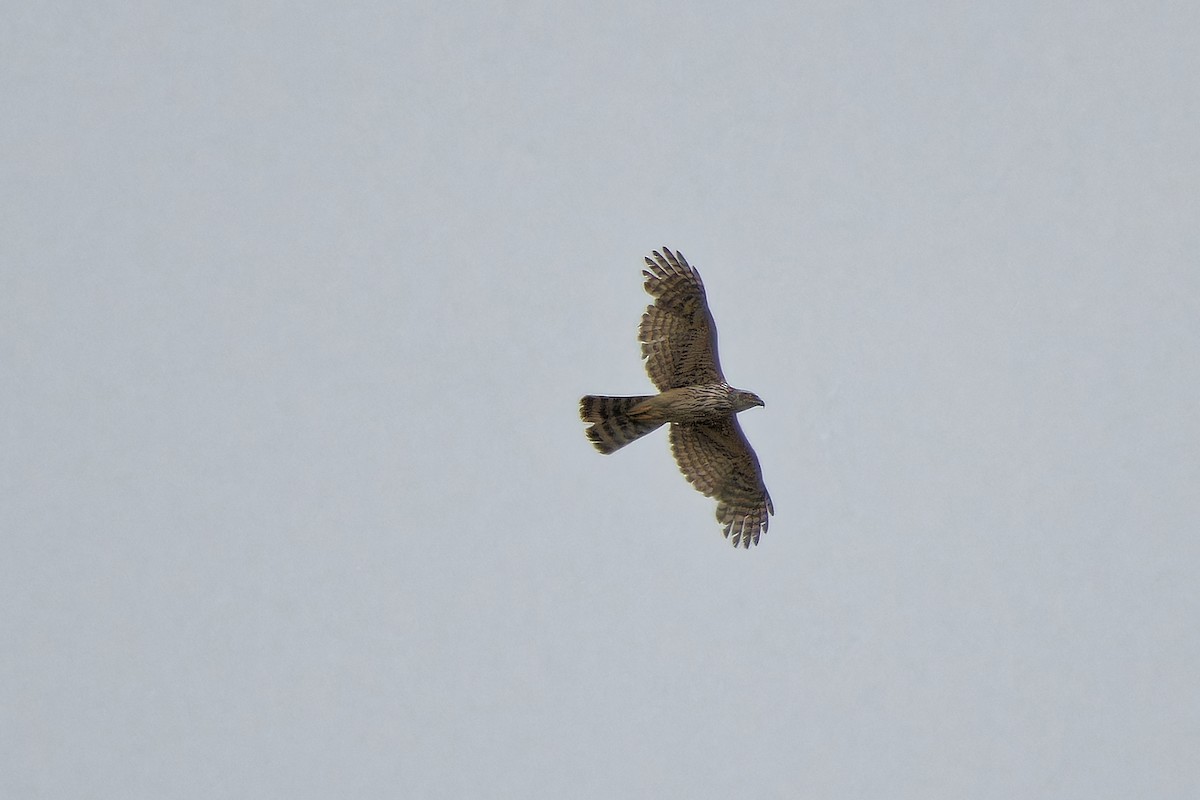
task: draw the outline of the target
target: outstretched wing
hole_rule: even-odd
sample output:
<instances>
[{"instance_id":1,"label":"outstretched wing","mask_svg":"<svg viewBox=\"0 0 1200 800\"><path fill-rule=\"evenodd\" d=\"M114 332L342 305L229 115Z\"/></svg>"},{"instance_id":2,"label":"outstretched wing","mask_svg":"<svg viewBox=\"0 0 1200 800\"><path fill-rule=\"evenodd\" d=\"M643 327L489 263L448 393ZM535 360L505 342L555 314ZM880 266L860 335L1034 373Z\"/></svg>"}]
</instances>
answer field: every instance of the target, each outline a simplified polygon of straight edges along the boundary
<instances>
[{"instance_id":1,"label":"outstretched wing","mask_svg":"<svg viewBox=\"0 0 1200 800\"><path fill-rule=\"evenodd\" d=\"M655 250L646 260L644 289L656 299L643 316L639 330L639 338L649 377L660 391L687 386L724 382L718 359L716 328L708 308L703 284L698 273L688 265L682 254L675 253L664 247L661 254Z\"/></svg>"},{"instance_id":2,"label":"outstretched wing","mask_svg":"<svg viewBox=\"0 0 1200 800\"><path fill-rule=\"evenodd\" d=\"M736 546L748 547L758 543L760 535L768 529L769 515L774 513L772 502L763 481L759 464L735 417L731 415L728 419L696 424L673 423L670 429L670 440L673 453L682 472L698 491L718 501L716 517L723 527L725 536Z\"/></svg>"}]
</instances>

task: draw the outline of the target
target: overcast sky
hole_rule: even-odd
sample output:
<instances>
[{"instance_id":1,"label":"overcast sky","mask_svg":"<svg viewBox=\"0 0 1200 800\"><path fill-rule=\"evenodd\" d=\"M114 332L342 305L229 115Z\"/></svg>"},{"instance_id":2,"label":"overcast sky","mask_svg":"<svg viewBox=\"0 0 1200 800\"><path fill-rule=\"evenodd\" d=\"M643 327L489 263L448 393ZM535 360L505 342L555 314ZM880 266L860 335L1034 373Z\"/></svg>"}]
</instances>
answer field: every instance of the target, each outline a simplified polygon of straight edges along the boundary
<instances>
[{"instance_id":1,"label":"overcast sky","mask_svg":"<svg viewBox=\"0 0 1200 800\"><path fill-rule=\"evenodd\" d=\"M1200 789L1200 11L1186 3L513 4L16 3L0 35L0 796L16 798L425 797L1196 798ZM662 431L606 458L588 444L576 411L580 394L648 392L637 343L643 255L664 245L681 250L705 278L727 378L767 402L741 416L778 512L757 549L735 550L722 538L713 507L679 475Z\"/></svg>"}]
</instances>

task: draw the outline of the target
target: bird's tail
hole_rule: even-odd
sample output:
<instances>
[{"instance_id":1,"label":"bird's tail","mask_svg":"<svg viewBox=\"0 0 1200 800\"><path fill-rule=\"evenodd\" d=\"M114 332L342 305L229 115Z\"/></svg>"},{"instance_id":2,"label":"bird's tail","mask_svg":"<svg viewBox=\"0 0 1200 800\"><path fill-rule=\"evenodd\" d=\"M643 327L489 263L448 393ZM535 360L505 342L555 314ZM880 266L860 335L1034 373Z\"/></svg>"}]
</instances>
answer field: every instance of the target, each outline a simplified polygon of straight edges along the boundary
<instances>
[{"instance_id":1,"label":"bird's tail","mask_svg":"<svg viewBox=\"0 0 1200 800\"><path fill-rule=\"evenodd\" d=\"M608 454L653 431L662 425L662 421L651 422L629 416L629 412L651 396L615 397L586 395L580 400L580 416L583 421L592 424L585 432L588 438L601 453Z\"/></svg>"}]
</instances>

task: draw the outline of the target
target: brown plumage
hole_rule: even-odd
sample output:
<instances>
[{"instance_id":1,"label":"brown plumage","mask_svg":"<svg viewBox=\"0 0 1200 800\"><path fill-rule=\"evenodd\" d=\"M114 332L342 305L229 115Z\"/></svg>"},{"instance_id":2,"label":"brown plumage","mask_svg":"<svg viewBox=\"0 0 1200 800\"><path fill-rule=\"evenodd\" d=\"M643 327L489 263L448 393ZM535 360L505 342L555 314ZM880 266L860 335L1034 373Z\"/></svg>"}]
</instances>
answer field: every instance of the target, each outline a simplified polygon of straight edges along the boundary
<instances>
[{"instance_id":1,"label":"brown plumage","mask_svg":"<svg viewBox=\"0 0 1200 800\"><path fill-rule=\"evenodd\" d=\"M584 396L580 403L580 417L590 425L585 433L600 452L609 454L669 422L671 449L682 472L698 491L717 500L717 517L727 538L736 546L750 547L767 528L773 506L762 479L759 464L737 421L736 413L763 404L756 394L732 388L725 380L717 356L717 335L700 276L680 254L666 248L646 258L645 290L656 299L643 315L638 335L647 372L661 394L631 397Z\"/></svg>"}]
</instances>

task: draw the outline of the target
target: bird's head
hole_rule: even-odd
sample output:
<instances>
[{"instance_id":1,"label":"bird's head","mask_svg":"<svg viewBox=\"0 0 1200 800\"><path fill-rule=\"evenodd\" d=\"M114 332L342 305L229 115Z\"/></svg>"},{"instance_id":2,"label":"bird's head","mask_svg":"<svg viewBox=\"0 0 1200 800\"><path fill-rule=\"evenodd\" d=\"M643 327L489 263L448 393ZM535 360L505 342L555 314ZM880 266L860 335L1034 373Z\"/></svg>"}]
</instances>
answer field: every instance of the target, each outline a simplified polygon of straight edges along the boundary
<instances>
[{"instance_id":1,"label":"bird's head","mask_svg":"<svg viewBox=\"0 0 1200 800\"><path fill-rule=\"evenodd\" d=\"M743 411L753 407L765 407L765 404L755 393L741 390L735 390L734 397L734 407L737 412Z\"/></svg>"}]
</instances>

